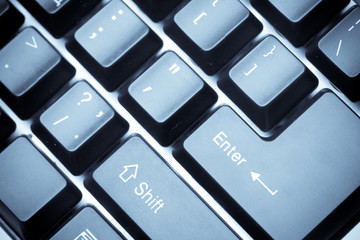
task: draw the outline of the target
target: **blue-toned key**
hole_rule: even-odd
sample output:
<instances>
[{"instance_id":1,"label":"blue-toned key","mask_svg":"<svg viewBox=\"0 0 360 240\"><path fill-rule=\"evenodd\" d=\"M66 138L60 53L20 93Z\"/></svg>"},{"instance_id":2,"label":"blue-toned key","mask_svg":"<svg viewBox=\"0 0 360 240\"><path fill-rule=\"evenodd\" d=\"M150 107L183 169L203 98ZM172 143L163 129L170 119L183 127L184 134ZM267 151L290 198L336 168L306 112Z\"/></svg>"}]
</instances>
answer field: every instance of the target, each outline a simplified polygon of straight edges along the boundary
<instances>
[{"instance_id":1,"label":"blue-toned key","mask_svg":"<svg viewBox=\"0 0 360 240\"><path fill-rule=\"evenodd\" d=\"M106 88L112 90L119 85L123 81L152 54L161 46L151 30L120 0L113 0L102 9L79 29L75 34L75 39L74 46L69 46L74 52L84 63L88 68L102 83Z\"/></svg>"},{"instance_id":2,"label":"blue-toned key","mask_svg":"<svg viewBox=\"0 0 360 240\"><path fill-rule=\"evenodd\" d=\"M335 1L331 0L307 0L295 1L273 0L251 0L251 2L274 26L296 46L300 46L304 44L314 35L318 32L338 13L349 3L349 0L339 0Z\"/></svg>"},{"instance_id":3,"label":"blue-toned key","mask_svg":"<svg viewBox=\"0 0 360 240\"><path fill-rule=\"evenodd\" d=\"M237 115L228 107L222 107L217 111L185 140L184 147L187 153L177 155L179 162L194 159L231 196L231 200L217 188L212 181L200 172L189 168L193 175L220 201L226 203L231 210L237 204L245 211L274 239L282 240L295 239L327 239L353 217L360 212L359 195L360 177L359 173L360 165L360 119L349 109L333 93L325 93L308 109L275 139L264 141ZM259 235L260 231L253 231L255 226L249 226L248 230L253 232L254 239L265 239L264 235ZM240 212L236 217L241 222L248 224L252 221ZM347 201L349 196L352 201Z\"/></svg>"},{"instance_id":4,"label":"blue-toned key","mask_svg":"<svg viewBox=\"0 0 360 240\"><path fill-rule=\"evenodd\" d=\"M89 0L85 1L73 0L19 0L34 16L38 20L40 21L42 25L46 27L48 31L56 37L60 37L67 33L73 27L87 14L101 1L99 0Z\"/></svg>"},{"instance_id":5,"label":"blue-toned key","mask_svg":"<svg viewBox=\"0 0 360 240\"><path fill-rule=\"evenodd\" d=\"M201 78L194 73L174 52L167 52L147 70L129 86L128 90L130 99L125 97L122 102L148 129L152 134L159 138L160 144L168 144L172 141L195 119L194 115L198 116L215 100L211 91L204 83Z\"/></svg>"},{"instance_id":6,"label":"blue-toned key","mask_svg":"<svg viewBox=\"0 0 360 240\"><path fill-rule=\"evenodd\" d=\"M229 79L225 80L224 83L220 83L221 88L229 95L236 104L238 104L257 125L264 130L271 128L276 123L293 108L296 103L297 103L314 88L317 84L315 77L311 75L304 65L287 49L275 38L271 36L266 38L229 71Z\"/></svg>"},{"instance_id":7,"label":"blue-toned key","mask_svg":"<svg viewBox=\"0 0 360 240\"><path fill-rule=\"evenodd\" d=\"M133 137L111 156L92 174L98 191L96 196L104 197L103 190L113 201L119 207L152 239L176 240L181 239L237 239L234 235L178 177L142 139L138 137ZM140 239L146 238L136 228L128 229L135 238ZM120 222L128 223L126 218L115 213ZM114 206L109 206L114 210Z\"/></svg>"},{"instance_id":8,"label":"blue-toned key","mask_svg":"<svg viewBox=\"0 0 360 240\"><path fill-rule=\"evenodd\" d=\"M80 199L80 194L55 169L38 151L26 138L22 137L17 139L6 148L0 155L0 216L5 217L14 230L24 239L37 239L43 234ZM47 212L52 214L43 214Z\"/></svg>"},{"instance_id":9,"label":"blue-toned key","mask_svg":"<svg viewBox=\"0 0 360 240\"><path fill-rule=\"evenodd\" d=\"M346 17L320 39L317 43L313 51L309 55L310 58L334 84L346 95L353 101L360 100L360 40L360 8L358 7L350 12Z\"/></svg>"},{"instance_id":10,"label":"blue-toned key","mask_svg":"<svg viewBox=\"0 0 360 240\"><path fill-rule=\"evenodd\" d=\"M237 0L228 0L224 1L214 0L192 0L175 15L174 22L167 31L174 39L199 65L203 70L209 74L213 74L218 70L239 50L261 30L261 26L258 22L244 6Z\"/></svg>"},{"instance_id":11,"label":"blue-toned key","mask_svg":"<svg viewBox=\"0 0 360 240\"><path fill-rule=\"evenodd\" d=\"M4 100L12 107L21 118L27 118L37 110L58 88L72 77L74 73L73 69L49 44L39 33L32 28L26 28L5 46L0 52L0 91Z\"/></svg>"},{"instance_id":12,"label":"blue-toned key","mask_svg":"<svg viewBox=\"0 0 360 240\"><path fill-rule=\"evenodd\" d=\"M108 223L104 221L102 217L93 209L89 207L85 207L73 218L54 235L50 240L62 240L66 239L77 240L102 240L100 239L109 240L119 240L123 239L110 227Z\"/></svg>"},{"instance_id":13,"label":"blue-toned key","mask_svg":"<svg viewBox=\"0 0 360 240\"><path fill-rule=\"evenodd\" d=\"M84 82L80 82L73 87L67 92L40 116L40 129L44 129L39 134L49 146L58 156L61 161L75 174L79 174L97 158L127 130L127 125L112 109L89 85Z\"/></svg>"}]
</instances>

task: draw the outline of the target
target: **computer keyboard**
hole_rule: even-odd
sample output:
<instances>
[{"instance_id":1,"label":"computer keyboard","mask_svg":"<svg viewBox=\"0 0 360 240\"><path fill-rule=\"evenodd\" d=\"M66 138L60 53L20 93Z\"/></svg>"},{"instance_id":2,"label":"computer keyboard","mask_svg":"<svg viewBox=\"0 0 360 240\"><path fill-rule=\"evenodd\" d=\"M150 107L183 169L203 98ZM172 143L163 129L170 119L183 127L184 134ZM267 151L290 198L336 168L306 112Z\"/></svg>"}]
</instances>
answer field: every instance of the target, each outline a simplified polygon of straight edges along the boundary
<instances>
[{"instance_id":1,"label":"computer keyboard","mask_svg":"<svg viewBox=\"0 0 360 240\"><path fill-rule=\"evenodd\" d=\"M360 239L358 232L360 216L360 9L355 0L306 0L302 1L254 0L0 0L0 190L0 239L110 240L115 239L295 239Z\"/></svg>"}]
</instances>

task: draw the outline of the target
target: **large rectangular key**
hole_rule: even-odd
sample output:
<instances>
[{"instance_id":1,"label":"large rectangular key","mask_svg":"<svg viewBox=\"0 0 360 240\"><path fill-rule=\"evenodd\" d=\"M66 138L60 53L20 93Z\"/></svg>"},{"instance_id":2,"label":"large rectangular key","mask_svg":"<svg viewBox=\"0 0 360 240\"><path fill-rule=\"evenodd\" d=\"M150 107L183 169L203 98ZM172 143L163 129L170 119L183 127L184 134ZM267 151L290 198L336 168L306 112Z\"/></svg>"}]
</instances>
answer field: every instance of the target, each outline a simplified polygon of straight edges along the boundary
<instances>
[{"instance_id":1,"label":"large rectangular key","mask_svg":"<svg viewBox=\"0 0 360 240\"><path fill-rule=\"evenodd\" d=\"M95 181L112 199L118 206L122 208L151 239L177 240L178 239L235 239L235 236L225 226L176 175L169 168L139 137L134 137L127 142L98 168L93 175ZM146 236L139 236L140 230L133 232L135 239L144 239ZM125 224L129 224L129 220L120 215L119 221L125 221ZM104 194L100 192L100 197L104 200ZM115 210L113 205L109 208Z\"/></svg>"},{"instance_id":2,"label":"large rectangular key","mask_svg":"<svg viewBox=\"0 0 360 240\"><path fill-rule=\"evenodd\" d=\"M184 143L185 149L269 235L275 239L301 239L306 236L359 187L360 183L359 171L360 167L360 119L356 116L337 98L330 92L322 96L302 115L274 140L270 141L264 141L257 135L228 107L222 107L191 135ZM321 234L316 239L328 238L329 231L334 229L326 228L320 233L315 231L310 234ZM349 206L353 213L359 212L359 203ZM336 215L335 219L340 221L340 217Z\"/></svg>"}]
</instances>

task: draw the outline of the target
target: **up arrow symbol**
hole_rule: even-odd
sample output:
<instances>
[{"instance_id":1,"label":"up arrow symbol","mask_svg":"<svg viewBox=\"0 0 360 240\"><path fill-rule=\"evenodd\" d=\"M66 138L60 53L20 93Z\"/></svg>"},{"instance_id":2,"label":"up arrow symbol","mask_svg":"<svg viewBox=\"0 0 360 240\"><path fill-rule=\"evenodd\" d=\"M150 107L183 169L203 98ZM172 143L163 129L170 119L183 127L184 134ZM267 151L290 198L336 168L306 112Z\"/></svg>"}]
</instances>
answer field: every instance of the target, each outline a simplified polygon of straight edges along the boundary
<instances>
[{"instance_id":1,"label":"up arrow symbol","mask_svg":"<svg viewBox=\"0 0 360 240\"><path fill-rule=\"evenodd\" d=\"M136 179L138 168L138 164L133 164L135 165L130 165L124 166L124 170L119 176L120 179L124 182L126 182L132 178Z\"/></svg>"},{"instance_id":2,"label":"up arrow symbol","mask_svg":"<svg viewBox=\"0 0 360 240\"><path fill-rule=\"evenodd\" d=\"M278 191L279 190L274 191L274 192L269 189L270 188L266 186L262 181L261 179L260 181L260 177L261 175L257 173L253 172L251 172L251 175L252 179L254 182L257 181L272 195L275 195Z\"/></svg>"}]
</instances>

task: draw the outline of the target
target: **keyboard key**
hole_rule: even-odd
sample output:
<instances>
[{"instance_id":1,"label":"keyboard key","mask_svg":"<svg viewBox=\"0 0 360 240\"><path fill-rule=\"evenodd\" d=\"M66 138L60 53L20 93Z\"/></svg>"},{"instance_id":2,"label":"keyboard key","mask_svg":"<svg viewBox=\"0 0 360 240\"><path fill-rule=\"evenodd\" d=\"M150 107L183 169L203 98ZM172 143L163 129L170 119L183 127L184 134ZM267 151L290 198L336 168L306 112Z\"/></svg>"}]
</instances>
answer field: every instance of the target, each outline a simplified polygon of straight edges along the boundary
<instances>
[{"instance_id":1,"label":"keyboard key","mask_svg":"<svg viewBox=\"0 0 360 240\"><path fill-rule=\"evenodd\" d=\"M158 49L160 48L160 42L153 32L122 2L118 0L113 0L102 9L75 33L75 40L70 48L74 53L104 86L109 90L113 90L117 87L128 77Z\"/></svg>"},{"instance_id":2,"label":"keyboard key","mask_svg":"<svg viewBox=\"0 0 360 240\"><path fill-rule=\"evenodd\" d=\"M66 239L75 240L95 240L99 239L114 240L119 240L123 239L110 227L96 211L89 207L83 209L63 227L49 240L62 240Z\"/></svg>"},{"instance_id":3,"label":"keyboard key","mask_svg":"<svg viewBox=\"0 0 360 240\"><path fill-rule=\"evenodd\" d=\"M238 63L230 70L229 78L219 84L221 87L240 108L263 130L268 130L282 118L306 95L317 86L317 82L315 78L297 58L293 55L275 38L271 36L266 38Z\"/></svg>"},{"instance_id":4,"label":"keyboard key","mask_svg":"<svg viewBox=\"0 0 360 240\"><path fill-rule=\"evenodd\" d=\"M0 76L1 82L0 87L0 91L4 100L8 103L21 118L28 118L59 88L74 75L74 70L49 44L39 33L32 28L26 28L0 51Z\"/></svg>"},{"instance_id":5,"label":"keyboard key","mask_svg":"<svg viewBox=\"0 0 360 240\"><path fill-rule=\"evenodd\" d=\"M181 1L182 0L174 0L170 1L162 0L133 0L153 21L157 22L163 19L166 15L170 13L170 11L174 9Z\"/></svg>"},{"instance_id":6,"label":"keyboard key","mask_svg":"<svg viewBox=\"0 0 360 240\"><path fill-rule=\"evenodd\" d=\"M139 137L133 137L127 142L108 159L94 172L93 177L97 185L104 190L120 208L152 239L237 239L232 233L180 179L169 168ZM133 228L127 231L133 230L132 235L137 239L143 239L146 237L140 234L140 231ZM122 216L114 213L118 218L120 222L124 221L128 223L128 220ZM103 197L104 195L100 190L99 196ZM112 206L110 209L115 210Z\"/></svg>"},{"instance_id":7,"label":"keyboard key","mask_svg":"<svg viewBox=\"0 0 360 240\"><path fill-rule=\"evenodd\" d=\"M35 129L40 137L72 173L77 174L81 173L127 131L128 124L121 118L114 111L89 85L84 82L80 82L73 87L67 92L40 116L40 123Z\"/></svg>"},{"instance_id":8,"label":"keyboard key","mask_svg":"<svg viewBox=\"0 0 360 240\"><path fill-rule=\"evenodd\" d=\"M342 211L337 212L336 208L360 186L360 176L358 172L360 165L360 149L358 145L360 141L360 119L336 97L329 92L322 96L302 115L274 140L264 141L256 134L228 107L222 107L185 140L184 147L186 151L207 173L211 175L233 199L230 203L234 200L243 209L274 239L302 239L307 236L311 239L327 239L343 225L354 215L359 213L358 197ZM209 186L208 190L220 201L226 202L225 195L216 190L213 182L209 183L209 178L201 178L198 172L193 174L201 183ZM326 221L332 223L338 220L338 225L334 225L310 232L329 215ZM235 216L241 221L249 223L249 219L243 214ZM178 157L182 162L186 156L186 152L182 155L178 153ZM254 239L265 239L257 235L259 231L254 231Z\"/></svg>"},{"instance_id":9,"label":"keyboard key","mask_svg":"<svg viewBox=\"0 0 360 240\"><path fill-rule=\"evenodd\" d=\"M22 24L24 22L24 18L13 6L9 4L7 0L0 0L0 27L1 31L0 42L0 47L2 47L17 30Z\"/></svg>"},{"instance_id":10,"label":"keyboard key","mask_svg":"<svg viewBox=\"0 0 360 240\"><path fill-rule=\"evenodd\" d=\"M89 0L85 1L73 0L19 0L37 19L40 23L46 27L48 31L56 37L60 37L67 33L73 27L87 14L101 1L99 0Z\"/></svg>"},{"instance_id":11,"label":"keyboard key","mask_svg":"<svg viewBox=\"0 0 360 240\"><path fill-rule=\"evenodd\" d=\"M358 54L360 51L360 8L355 8L339 23L331 30L323 36L313 49L308 55L309 57L334 84L346 95L353 101L360 100L360 55Z\"/></svg>"},{"instance_id":12,"label":"keyboard key","mask_svg":"<svg viewBox=\"0 0 360 240\"><path fill-rule=\"evenodd\" d=\"M26 138L21 137L17 139L0 154L0 200L3 206L0 206L0 215L8 217L9 223L19 236L26 239L36 239L42 235L46 231L80 199L80 193L64 179L37 150ZM45 214L51 212L51 214Z\"/></svg>"},{"instance_id":13,"label":"keyboard key","mask_svg":"<svg viewBox=\"0 0 360 240\"><path fill-rule=\"evenodd\" d=\"M335 1L329 0L313 0L291 1L291 2L280 0L251 0L251 3L286 37L296 46L300 46L306 43L311 37L317 33L339 12L349 3L349 0L339 0Z\"/></svg>"},{"instance_id":14,"label":"keyboard key","mask_svg":"<svg viewBox=\"0 0 360 240\"><path fill-rule=\"evenodd\" d=\"M261 30L261 25L241 3L237 0L219 1L212 1L194 0L189 2L186 6L175 15L174 22L167 31L170 35L194 60L206 73L211 74L215 73L247 43Z\"/></svg>"},{"instance_id":15,"label":"keyboard key","mask_svg":"<svg viewBox=\"0 0 360 240\"><path fill-rule=\"evenodd\" d=\"M215 102L216 97L209 88L174 52L167 52L155 63L128 87L128 96L124 95L120 100L128 109L154 136L158 138L159 142L164 145L168 145L177 137L201 114L212 104Z\"/></svg>"},{"instance_id":16,"label":"keyboard key","mask_svg":"<svg viewBox=\"0 0 360 240\"><path fill-rule=\"evenodd\" d=\"M4 140L11 135L14 131L16 126L14 122L6 115L2 109L0 109L0 141L2 141Z\"/></svg>"}]
</instances>

